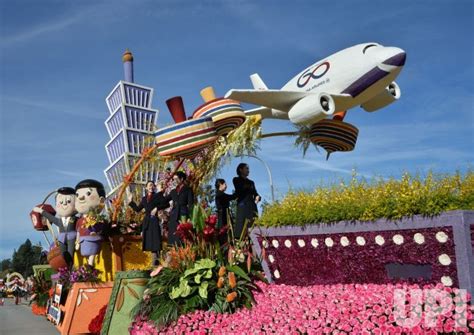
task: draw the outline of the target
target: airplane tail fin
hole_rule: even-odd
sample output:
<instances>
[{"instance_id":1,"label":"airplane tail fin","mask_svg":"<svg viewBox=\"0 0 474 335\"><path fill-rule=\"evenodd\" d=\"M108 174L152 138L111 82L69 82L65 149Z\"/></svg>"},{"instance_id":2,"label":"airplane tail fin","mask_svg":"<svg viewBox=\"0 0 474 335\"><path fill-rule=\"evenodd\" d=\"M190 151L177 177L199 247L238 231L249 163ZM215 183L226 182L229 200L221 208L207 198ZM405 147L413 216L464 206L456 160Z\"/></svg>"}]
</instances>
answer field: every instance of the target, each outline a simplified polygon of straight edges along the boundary
<instances>
[{"instance_id":1,"label":"airplane tail fin","mask_svg":"<svg viewBox=\"0 0 474 335\"><path fill-rule=\"evenodd\" d=\"M268 90L268 88L261 78L257 73L255 73L250 76L250 77L252 84L255 90Z\"/></svg>"}]
</instances>

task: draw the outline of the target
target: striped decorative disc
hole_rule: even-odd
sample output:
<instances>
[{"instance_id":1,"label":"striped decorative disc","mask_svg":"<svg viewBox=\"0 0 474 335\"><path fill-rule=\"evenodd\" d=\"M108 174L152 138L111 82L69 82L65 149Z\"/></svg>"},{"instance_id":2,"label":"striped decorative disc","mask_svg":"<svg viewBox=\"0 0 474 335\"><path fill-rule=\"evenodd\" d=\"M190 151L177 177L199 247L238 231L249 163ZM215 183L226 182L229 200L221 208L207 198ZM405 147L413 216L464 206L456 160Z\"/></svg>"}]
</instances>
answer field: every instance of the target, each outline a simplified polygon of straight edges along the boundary
<instances>
[{"instance_id":1,"label":"striped decorative disc","mask_svg":"<svg viewBox=\"0 0 474 335\"><path fill-rule=\"evenodd\" d=\"M162 128L155 132L155 139L158 146L158 151L161 156L170 156L184 158L194 157L201 150L216 141L218 137L216 131L214 123L210 117L204 117L206 118L193 119L169 126Z\"/></svg>"},{"instance_id":2,"label":"striped decorative disc","mask_svg":"<svg viewBox=\"0 0 474 335\"><path fill-rule=\"evenodd\" d=\"M330 119L325 119L312 125L311 130L311 141L315 144L322 147L330 154L336 151L351 151L354 149L358 135L358 128L346 122Z\"/></svg>"},{"instance_id":3,"label":"striped decorative disc","mask_svg":"<svg viewBox=\"0 0 474 335\"><path fill-rule=\"evenodd\" d=\"M214 117L225 112L243 112L243 109L239 102L231 99L219 98L207 102L196 109L193 114L193 120L201 117L208 116Z\"/></svg>"},{"instance_id":4,"label":"striped decorative disc","mask_svg":"<svg viewBox=\"0 0 474 335\"><path fill-rule=\"evenodd\" d=\"M226 136L230 132L242 125L245 121L246 117L244 112L237 111L235 112L225 112L212 117L216 127L216 131L219 136Z\"/></svg>"}]
</instances>

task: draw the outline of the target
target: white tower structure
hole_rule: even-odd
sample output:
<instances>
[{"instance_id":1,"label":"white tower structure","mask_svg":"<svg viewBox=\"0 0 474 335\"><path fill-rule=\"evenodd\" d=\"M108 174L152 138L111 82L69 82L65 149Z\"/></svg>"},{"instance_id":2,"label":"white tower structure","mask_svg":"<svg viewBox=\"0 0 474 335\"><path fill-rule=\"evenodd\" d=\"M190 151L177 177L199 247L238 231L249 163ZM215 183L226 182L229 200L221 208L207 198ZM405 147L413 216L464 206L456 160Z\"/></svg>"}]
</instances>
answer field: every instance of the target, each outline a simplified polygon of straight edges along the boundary
<instances>
[{"instance_id":1,"label":"white tower structure","mask_svg":"<svg viewBox=\"0 0 474 335\"><path fill-rule=\"evenodd\" d=\"M129 173L140 157L144 148L154 144L153 132L159 111L151 108L154 89L133 83L133 56L127 48L123 56L125 79L118 82L107 97L106 102L110 115L104 123L111 139L105 146L109 162L109 166L104 171L109 186L108 199L113 198L122 184L124 176ZM138 187L140 192L148 180L157 180L158 172L151 162L144 162L137 172L131 185L132 190Z\"/></svg>"}]
</instances>

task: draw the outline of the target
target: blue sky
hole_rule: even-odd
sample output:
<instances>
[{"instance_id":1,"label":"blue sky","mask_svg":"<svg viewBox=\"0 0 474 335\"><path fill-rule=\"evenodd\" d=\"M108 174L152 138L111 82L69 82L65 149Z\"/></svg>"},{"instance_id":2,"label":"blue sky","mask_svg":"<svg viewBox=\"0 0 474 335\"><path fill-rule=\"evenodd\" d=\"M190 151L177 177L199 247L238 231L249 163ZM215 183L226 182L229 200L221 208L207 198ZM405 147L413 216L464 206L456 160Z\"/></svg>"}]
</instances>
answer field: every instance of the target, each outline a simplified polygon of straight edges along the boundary
<instances>
[{"instance_id":1,"label":"blue sky","mask_svg":"<svg viewBox=\"0 0 474 335\"><path fill-rule=\"evenodd\" d=\"M61 186L74 185L83 178L94 178L106 182L103 173L108 163L103 145L109 140L103 121L109 116L104 100L117 81L123 78L121 56L125 48L132 50L135 58L135 82L155 88L153 107L160 110L159 125L171 123L164 100L175 95L183 96L188 114L201 104L200 89L212 84L219 96L232 88L250 88L249 75L257 71L270 88L280 88L296 73L323 57L354 44L373 41L403 48L407 53L407 63L397 81L402 91L402 99L379 112L369 114L358 108L349 111L346 121L356 125L360 131L356 149L349 153L334 153L326 163L324 155L311 148L303 160L301 152L293 148L293 138L273 138L262 141L259 155L272 169L277 197L282 197L290 187L306 187L349 177L353 168L362 176L399 177L405 171L424 174L430 170L441 173L467 170L473 163L473 57L472 37L474 2L468 1L270 1L12 1L0 0L0 84L0 213L0 258L10 257L14 248L29 237L34 243L42 240L41 235L32 229L28 213L48 192ZM261 163L250 158L251 177L266 200L271 201L267 175ZM264 121L264 132L294 129L287 121ZM222 171L222 176L230 182L239 158Z\"/></svg>"}]
</instances>

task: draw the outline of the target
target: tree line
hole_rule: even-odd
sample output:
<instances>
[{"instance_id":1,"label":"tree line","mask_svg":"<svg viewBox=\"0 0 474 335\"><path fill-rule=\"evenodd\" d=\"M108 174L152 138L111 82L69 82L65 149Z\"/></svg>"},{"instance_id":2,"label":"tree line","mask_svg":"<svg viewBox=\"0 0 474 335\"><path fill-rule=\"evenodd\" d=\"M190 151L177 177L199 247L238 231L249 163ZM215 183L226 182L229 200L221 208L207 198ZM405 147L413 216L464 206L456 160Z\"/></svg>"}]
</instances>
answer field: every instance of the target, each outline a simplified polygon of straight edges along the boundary
<instances>
[{"instance_id":1,"label":"tree line","mask_svg":"<svg viewBox=\"0 0 474 335\"><path fill-rule=\"evenodd\" d=\"M3 259L0 264L0 278L5 278L8 273L15 272L21 273L25 278L33 274L33 270L32 266L40 264L47 264L47 261L42 249L43 249L41 245L33 245L28 238L24 243L20 245L18 249L15 249L11 258Z\"/></svg>"}]
</instances>

